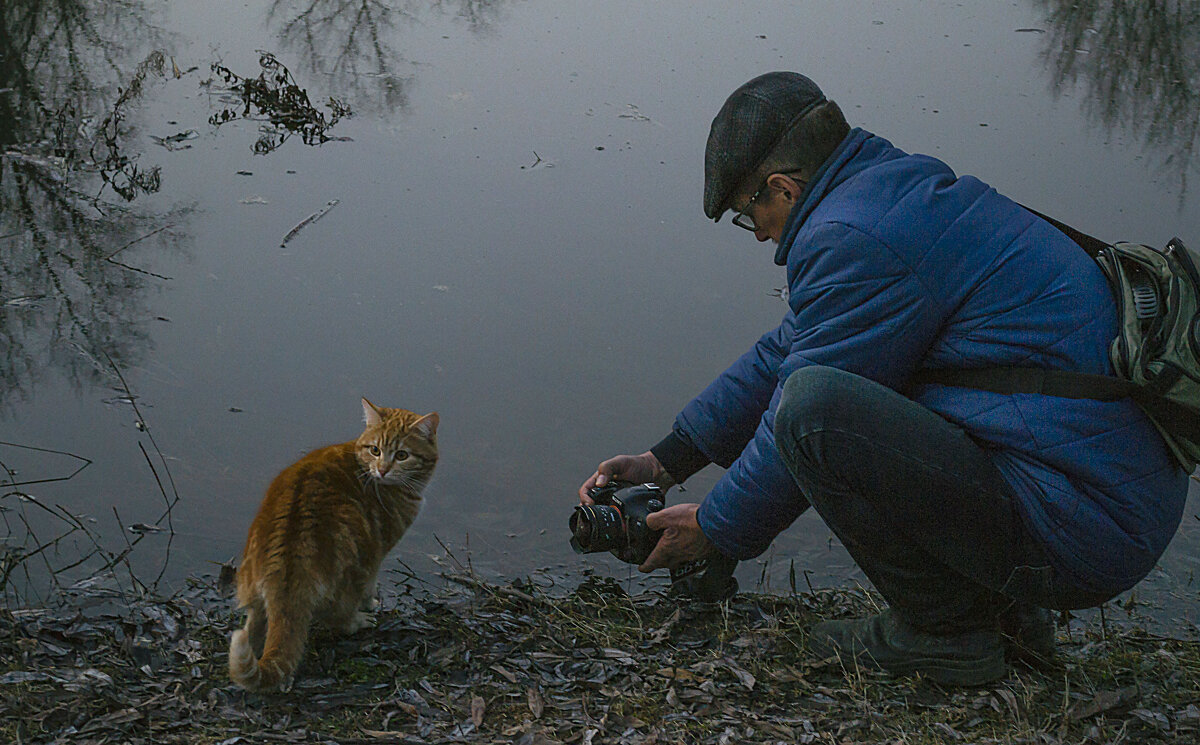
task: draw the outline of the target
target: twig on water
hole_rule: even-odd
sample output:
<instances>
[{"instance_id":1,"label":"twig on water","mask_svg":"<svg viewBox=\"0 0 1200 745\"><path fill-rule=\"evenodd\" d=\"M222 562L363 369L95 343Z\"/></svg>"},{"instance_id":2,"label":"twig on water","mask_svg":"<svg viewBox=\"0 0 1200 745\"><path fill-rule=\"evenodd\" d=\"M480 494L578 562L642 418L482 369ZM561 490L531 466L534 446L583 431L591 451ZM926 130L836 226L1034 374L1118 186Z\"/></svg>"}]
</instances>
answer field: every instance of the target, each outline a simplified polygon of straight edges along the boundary
<instances>
[{"instance_id":1,"label":"twig on water","mask_svg":"<svg viewBox=\"0 0 1200 745\"><path fill-rule=\"evenodd\" d=\"M115 505L113 505L112 510L118 526L119 531L126 544L126 548L123 554L126 558L123 562L128 573L133 587L138 588L140 593L144 594L147 588L144 583L139 580L134 573L127 559L128 555L132 552L135 544L129 540L124 524Z\"/></svg>"},{"instance_id":2,"label":"twig on water","mask_svg":"<svg viewBox=\"0 0 1200 745\"><path fill-rule=\"evenodd\" d=\"M127 383L120 369L108 354L102 351L114 371L135 413L140 430L145 433L160 463L171 493L169 497L161 478L150 457L139 441L139 446L164 499L165 509L163 513L153 524L160 526L165 519L169 528L167 550L158 575L152 585L155 590L165 573L170 556L170 549L174 534L171 516L173 508L179 501L180 497L164 455L155 440L136 401L136 397ZM146 534L142 534L132 544L136 545Z\"/></svg>"},{"instance_id":3,"label":"twig on water","mask_svg":"<svg viewBox=\"0 0 1200 745\"><path fill-rule=\"evenodd\" d=\"M127 270L164 280L172 280L172 277L166 276L128 265L110 258L106 258L106 261L112 264Z\"/></svg>"},{"instance_id":4,"label":"twig on water","mask_svg":"<svg viewBox=\"0 0 1200 745\"><path fill-rule=\"evenodd\" d=\"M304 228L320 219L339 203L339 199L332 199L321 209L307 217L290 230L283 238L280 247L284 247L290 240Z\"/></svg>"},{"instance_id":5,"label":"twig on water","mask_svg":"<svg viewBox=\"0 0 1200 745\"><path fill-rule=\"evenodd\" d=\"M43 479L38 479L18 482L12 481L4 485L12 488L23 486L64 481L71 479L92 463L90 459L70 452L19 444L0 440L0 446L5 446L37 452L67 456L83 463L76 470L67 476Z\"/></svg>"},{"instance_id":6,"label":"twig on water","mask_svg":"<svg viewBox=\"0 0 1200 745\"><path fill-rule=\"evenodd\" d=\"M162 231L175 227L171 223L158 228L140 237L128 242L118 249L106 256L106 260L111 260L113 257L141 241L151 237Z\"/></svg>"}]
</instances>

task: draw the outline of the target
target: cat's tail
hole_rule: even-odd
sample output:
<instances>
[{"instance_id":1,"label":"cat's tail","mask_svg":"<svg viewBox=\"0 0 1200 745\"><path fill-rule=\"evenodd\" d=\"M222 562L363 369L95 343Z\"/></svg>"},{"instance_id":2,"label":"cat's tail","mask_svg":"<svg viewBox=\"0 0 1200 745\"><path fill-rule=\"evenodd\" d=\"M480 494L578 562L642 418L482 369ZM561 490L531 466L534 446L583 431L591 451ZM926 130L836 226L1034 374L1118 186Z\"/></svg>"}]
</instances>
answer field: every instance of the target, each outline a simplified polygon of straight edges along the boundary
<instances>
[{"instance_id":1,"label":"cat's tail","mask_svg":"<svg viewBox=\"0 0 1200 745\"><path fill-rule=\"evenodd\" d=\"M256 658L251 641L250 622L232 634L229 653L229 675L234 682L250 691L287 690L302 658L308 635L312 612L311 603L284 603L267 604L267 630L261 659Z\"/></svg>"}]
</instances>

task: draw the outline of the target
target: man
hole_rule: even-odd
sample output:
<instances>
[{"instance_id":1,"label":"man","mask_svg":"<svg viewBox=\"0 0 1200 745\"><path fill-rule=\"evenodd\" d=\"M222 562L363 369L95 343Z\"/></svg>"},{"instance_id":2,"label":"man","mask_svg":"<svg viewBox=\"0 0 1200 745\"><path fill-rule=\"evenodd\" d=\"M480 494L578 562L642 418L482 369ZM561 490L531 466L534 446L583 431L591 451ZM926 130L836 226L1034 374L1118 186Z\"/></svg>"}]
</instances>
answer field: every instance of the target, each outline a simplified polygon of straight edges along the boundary
<instances>
[{"instance_id":1,"label":"man","mask_svg":"<svg viewBox=\"0 0 1200 745\"><path fill-rule=\"evenodd\" d=\"M1133 402L1000 394L940 385L913 385L914 374L925 369L1021 366L1113 374L1106 351L1118 328L1113 298L1099 267L1064 234L971 176L958 177L940 160L903 152L865 130L849 128L839 108L802 74L778 72L752 79L732 94L714 120L706 148L704 210L714 220L732 209L735 224L777 244L774 261L787 269L789 310L780 322L681 411L670 434L648 452L606 459L579 490L614 479L677 484L711 461L729 469L701 504L676 504L650 516L649 527L665 531L643 572L719 552L742 560L756 556L807 507L814 507L890 605L867 619L822 622L811 630L809 645L817 654L898 674L919 673L946 684L978 685L1005 675L1005 652L1052 655L1054 624L1047 609L1094 607L1131 587L1150 571L1180 522L1188 480L1149 421Z\"/></svg>"}]
</instances>

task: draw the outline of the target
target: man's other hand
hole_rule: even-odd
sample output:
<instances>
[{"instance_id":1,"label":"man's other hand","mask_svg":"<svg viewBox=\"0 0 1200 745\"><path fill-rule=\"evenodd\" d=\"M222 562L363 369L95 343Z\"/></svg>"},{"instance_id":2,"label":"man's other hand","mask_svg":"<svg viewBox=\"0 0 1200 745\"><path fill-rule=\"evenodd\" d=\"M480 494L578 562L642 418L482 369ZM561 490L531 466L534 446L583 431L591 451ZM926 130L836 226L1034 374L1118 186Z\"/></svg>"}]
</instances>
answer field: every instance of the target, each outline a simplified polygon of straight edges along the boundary
<instances>
[{"instance_id":1,"label":"man's other hand","mask_svg":"<svg viewBox=\"0 0 1200 745\"><path fill-rule=\"evenodd\" d=\"M647 515L646 525L653 530L662 530L663 534L647 559L638 569L643 572L649 572L662 567L670 568L686 562L710 556L717 550L699 527L696 516L699 505L694 503L681 503Z\"/></svg>"},{"instance_id":2,"label":"man's other hand","mask_svg":"<svg viewBox=\"0 0 1200 745\"><path fill-rule=\"evenodd\" d=\"M580 502L586 505L594 504L587 491L596 486L604 486L613 480L625 481L633 483L656 483L666 489L674 483L654 455L648 451L639 455L619 455L608 459L599 464L596 471L581 485L578 491Z\"/></svg>"}]
</instances>

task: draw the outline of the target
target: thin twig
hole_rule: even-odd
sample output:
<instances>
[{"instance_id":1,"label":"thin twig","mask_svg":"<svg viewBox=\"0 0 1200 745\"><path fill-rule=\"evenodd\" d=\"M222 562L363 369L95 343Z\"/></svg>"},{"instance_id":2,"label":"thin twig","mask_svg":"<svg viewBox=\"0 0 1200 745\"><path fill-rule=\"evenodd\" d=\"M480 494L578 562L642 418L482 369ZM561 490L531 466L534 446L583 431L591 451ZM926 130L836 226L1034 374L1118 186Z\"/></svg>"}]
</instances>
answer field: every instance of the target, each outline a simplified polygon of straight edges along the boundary
<instances>
[{"instance_id":1,"label":"thin twig","mask_svg":"<svg viewBox=\"0 0 1200 745\"><path fill-rule=\"evenodd\" d=\"M153 524L160 525L164 519L168 522L170 536L173 537L174 531L171 522L171 515L173 508L179 501L180 497L165 457L155 440L136 402L136 398L119 368L106 351L101 350L116 374L141 426L157 455L170 488L171 496L169 497L156 469L141 443L139 444L166 503L165 511ZM168 542L168 550L153 586L156 587L165 573L170 556L170 542ZM143 537L139 535L138 542Z\"/></svg>"},{"instance_id":2,"label":"thin twig","mask_svg":"<svg viewBox=\"0 0 1200 745\"><path fill-rule=\"evenodd\" d=\"M25 445L10 442L0 441L0 446L6 446L38 452L65 456L84 462L77 469L68 476L19 482L9 482L6 486L15 487L54 482L65 481L72 478L93 462L89 459L69 452Z\"/></svg>"},{"instance_id":3,"label":"thin twig","mask_svg":"<svg viewBox=\"0 0 1200 745\"><path fill-rule=\"evenodd\" d=\"M166 276L128 265L110 258L106 258L105 260L112 264L125 269L131 271L160 279L169 281L173 279L172 277Z\"/></svg>"},{"instance_id":4,"label":"thin twig","mask_svg":"<svg viewBox=\"0 0 1200 745\"><path fill-rule=\"evenodd\" d=\"M290 240L304 228L310 224L314 223L326 214L339 203L339 199L332 199L321 209L307 217L290 230L283 238L280 247L284 247Z\"/></svg>"},{"instance_id":5,"label":"thin twig","mask_svg":"<svg viewBox=\"0 0 1200 745\"><path fill-rule=\"evenodd\" d=\"M128 242L120 248L105 257L107 261L110 260L115 256L139 242L153 236L158 233L174 227L174 224L168 224L154 230L147 234Z\"/></svg>"}]
</instances>

